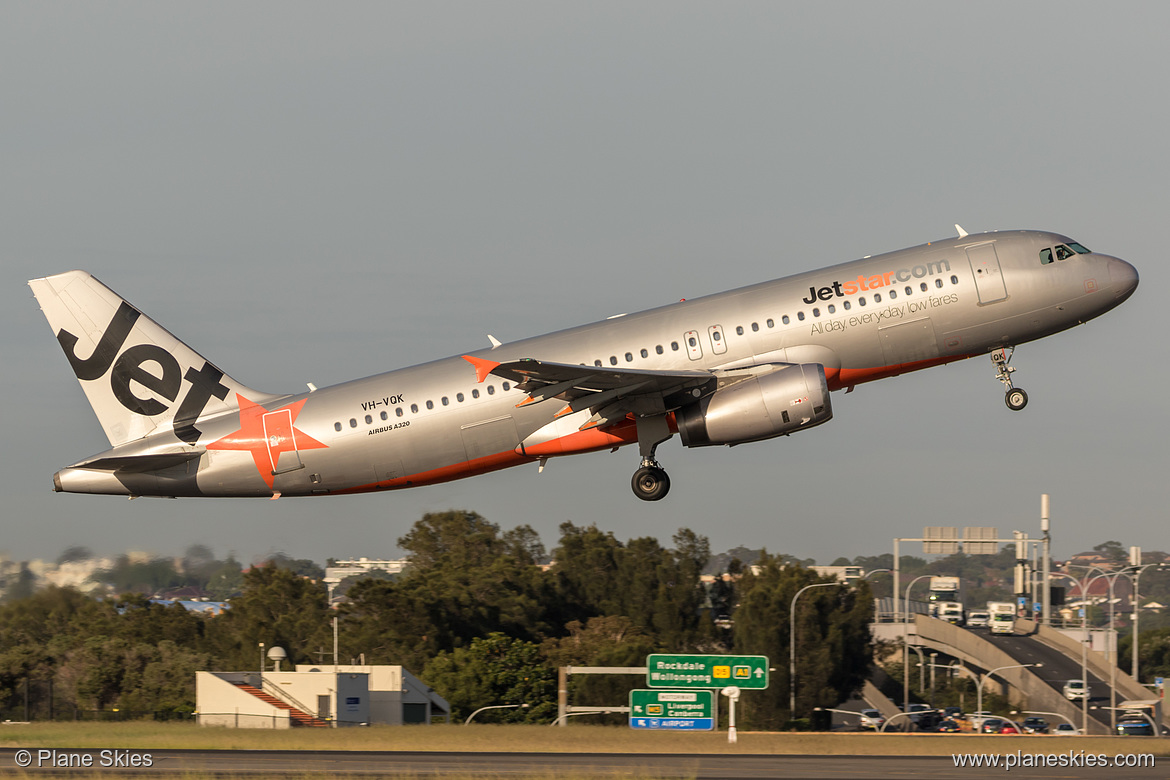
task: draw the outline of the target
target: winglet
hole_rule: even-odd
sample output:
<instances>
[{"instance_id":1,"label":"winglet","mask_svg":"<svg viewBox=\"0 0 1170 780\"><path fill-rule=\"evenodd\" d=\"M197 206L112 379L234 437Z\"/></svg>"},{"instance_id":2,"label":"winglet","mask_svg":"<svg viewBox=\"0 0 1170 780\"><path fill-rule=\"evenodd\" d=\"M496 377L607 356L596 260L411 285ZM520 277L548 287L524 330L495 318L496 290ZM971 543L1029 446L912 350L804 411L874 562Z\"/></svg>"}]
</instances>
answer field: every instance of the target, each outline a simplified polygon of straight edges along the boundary
<instances>
[{"instance_id":1,"label":"winglet","mask_svg":"<svg viewBox=\"0 0 1170 780\"><path fill-rule=\"evenodd\" d=\"M482 383L486 378L501 363L465 355L464 354L463 358L475 367L477 378L477 382Z\"/></svg>"}]
</instances>

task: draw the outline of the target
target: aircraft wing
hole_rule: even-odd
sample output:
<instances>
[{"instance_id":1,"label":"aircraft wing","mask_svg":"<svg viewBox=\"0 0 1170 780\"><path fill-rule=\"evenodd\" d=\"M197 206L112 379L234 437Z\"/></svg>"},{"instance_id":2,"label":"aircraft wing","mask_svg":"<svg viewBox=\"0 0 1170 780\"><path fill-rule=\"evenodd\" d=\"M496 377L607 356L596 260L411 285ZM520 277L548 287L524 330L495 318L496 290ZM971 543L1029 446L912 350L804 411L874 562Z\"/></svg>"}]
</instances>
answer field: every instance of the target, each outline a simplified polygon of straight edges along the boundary
<instances>
[{"instance_id":1,"label":"aircraft wing","mask_svg":"<svg viewBox=\"0 0 1170 780\"><path fill-rule=\"evenodd\" d=\"M631 413L640 416L664 414L713 390L717 381L716 376L709 371L665 371L609 368L547 362L534 359L524 359L500 363L480 358L464 356L475 367L480 383L491 374L512 381L528 396L518 407L555 398L568 403L557 416L591 409L594 417L583 427L592 427L609 424L626 418Z\"/></svg>"}]
</instances>

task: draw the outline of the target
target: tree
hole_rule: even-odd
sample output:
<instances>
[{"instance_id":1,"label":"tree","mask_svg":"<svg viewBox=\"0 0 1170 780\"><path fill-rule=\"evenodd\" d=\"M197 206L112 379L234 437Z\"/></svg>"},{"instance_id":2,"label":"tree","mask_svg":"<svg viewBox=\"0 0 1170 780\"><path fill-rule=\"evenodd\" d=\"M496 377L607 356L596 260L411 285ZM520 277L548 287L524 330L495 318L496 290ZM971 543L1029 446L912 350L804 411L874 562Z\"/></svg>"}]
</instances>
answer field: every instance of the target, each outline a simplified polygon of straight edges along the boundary
<instances>
[{"instance_id":1,"label":"tree","mask_svg":"<svg viewBox=\"0 0 1170 780\"><path fill-rule=\"evenodd\" d=\"M831 708L857 690L867 677L873 649L868 625L872 617L872 598L866 581L860 581L854 588L843 584L805 591L799 598L796 615L798 675L796 714L807 715L816 706ZM787 665L775 662L789 657L789 609L793 598L802 587L819 582L834 583L833 578L821 578L808 568L780 564L780 557L764 554L754 571L744 575L736 587L740 605L735 612L733 634L736 653L765 655L778 667L769 689L744 700L744 719L756 728L780 729L795 715L788 711L789 678Z\"/></svg>"},{"instance_id":2,"label":"tree","mask_svg":"<svg viewBox=\"0 0 1170 780\"><path fill-rule=\"evenodd\" d=\"M298 576L289 570L270 565L253 568L244 575L243 595L231 600L230 609L207 624L209 637L219 661L234 669L250 669L256 666L259 652L258 643L263 642L267 648L279 646L286 650L290 663L310 663L312 649L331 642L330 615L326 607L326 593L323 585Z\"/></svg>"},{"instance_id":3,"label":"tree","mask_svg":"<svg viewBox=\"0 0 1170 780\"><path fill-rule=\"evenodd\" d=\"M529 704L527 708L519 707L487 711L477 718L487 722L508 722L547 723L556 716L556 674L546 663L537 644L512 638L498 631L473 640L467 646L439 653L427 666L423 675L424 681L445 697L450 704L453 718L462 719L481 707L510 704Z\"/></svg>"},{"instance_id":4,"label":"tree","mask_svg":"<svg viewBox=\"0 0 1170 780\"><path fill-rule=\"evenodd\" d=\"M92 551L87 547L83 545L73 545L65 549L58 557L56 562L58 566L68 562L74 562L90 560L94 557Z\"/></svg>"}]
</instances>

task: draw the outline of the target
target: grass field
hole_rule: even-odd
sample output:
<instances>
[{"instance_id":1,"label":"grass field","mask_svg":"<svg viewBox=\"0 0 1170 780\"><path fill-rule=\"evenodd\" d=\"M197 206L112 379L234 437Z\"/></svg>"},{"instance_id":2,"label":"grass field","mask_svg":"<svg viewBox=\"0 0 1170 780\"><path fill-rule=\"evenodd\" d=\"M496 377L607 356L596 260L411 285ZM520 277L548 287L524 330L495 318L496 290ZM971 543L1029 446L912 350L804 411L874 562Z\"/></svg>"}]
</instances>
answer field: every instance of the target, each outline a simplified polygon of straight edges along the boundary
<instances>
[{"instance_id":1,"label":"grass field","mask_svg":"<svg viewBox=\"0 0 1170 780\"><path fill-rule=\"evenodd\" d=\"M76 748L264 750L288 750L633 753L718 753L827 755L947 755L958 752L1065 751L1071 748L1103 753L1139 752L1170 756L1170 739L1131 737L1083 737L877 734L871 733L773 733L740 732L737 744L728 745L726 732L702 733L648 732L619 727L600 727L577 724L566 727L502 725L376 726L366 728L265 730L200 727L192 724L141 722L115 723L78 723L0 724L0 748Z\"/></svg>"}]
</instances>

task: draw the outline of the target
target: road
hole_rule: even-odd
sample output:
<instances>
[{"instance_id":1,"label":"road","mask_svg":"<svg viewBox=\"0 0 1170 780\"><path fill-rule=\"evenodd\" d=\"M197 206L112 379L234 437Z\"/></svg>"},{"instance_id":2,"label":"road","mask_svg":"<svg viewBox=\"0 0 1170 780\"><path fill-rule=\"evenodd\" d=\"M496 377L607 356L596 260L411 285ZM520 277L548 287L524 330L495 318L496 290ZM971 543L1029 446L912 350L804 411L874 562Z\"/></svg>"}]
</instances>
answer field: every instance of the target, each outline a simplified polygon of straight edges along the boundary
<instances>
[{"instance_id":1,"label":"road","mask_svg":"<svg viewBox=\"0 0 1170 780\"><path fill-rule=\"evenodd\" d=\"M1031 670L1060 693L1068 680L1082 678L1082 668L1080 662L1069 657L1032 637L1019 635L993 635L986 629L969 629L1000 648L1022 664L1043 663L1043 667ZM1110 707L1110 685L1089 672L1087 676L1090 696L1089 706ZM1090 711L1089 718L1095 719L1107 729L1110 723L1109 710ZM1124 696L1118 696L1118 702L1124 700ZM1077 721L1076 726L1081 729L1082 724Z\"/></svg>"}]
</instances>

